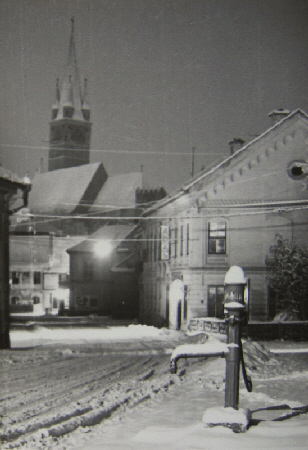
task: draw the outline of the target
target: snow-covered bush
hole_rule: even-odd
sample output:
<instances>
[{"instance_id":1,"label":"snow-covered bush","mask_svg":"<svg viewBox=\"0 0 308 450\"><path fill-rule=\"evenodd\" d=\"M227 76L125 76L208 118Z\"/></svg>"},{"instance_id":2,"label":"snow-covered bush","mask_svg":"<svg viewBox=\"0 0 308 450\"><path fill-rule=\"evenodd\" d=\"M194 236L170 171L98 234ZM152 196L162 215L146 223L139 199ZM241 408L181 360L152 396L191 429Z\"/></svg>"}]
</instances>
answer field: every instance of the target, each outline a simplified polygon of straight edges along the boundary
<instances>
[{"instance_id":1,"label":"snow-covered bush","mask_svg":"<svg viewBox=\"0 0 308 450\"><path fill-rule=\"evenodd\" d=\"M269 271L268 278L269 285L276 293L276 313L287 312L289 317L291 313L292 319L304 320L308 320L308 250L302 247L298 247L296 244L285 239L281 235L277 235L275 244L270 247L271 256L265 260Z\"/></svg>"}]
</instances>

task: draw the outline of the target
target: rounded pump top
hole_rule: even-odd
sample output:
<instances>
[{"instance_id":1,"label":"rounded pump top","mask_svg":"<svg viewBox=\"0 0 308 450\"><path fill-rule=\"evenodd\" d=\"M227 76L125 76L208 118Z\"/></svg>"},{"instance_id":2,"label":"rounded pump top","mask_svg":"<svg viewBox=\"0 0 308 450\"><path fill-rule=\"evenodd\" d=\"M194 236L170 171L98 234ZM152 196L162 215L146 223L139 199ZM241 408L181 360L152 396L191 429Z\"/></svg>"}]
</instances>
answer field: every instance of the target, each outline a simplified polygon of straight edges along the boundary
<instances>
[{"instance_id":1,"label":"rounded pump top","mask_svg":"<svg viewBox=\"0 0 308 450\"><path fill-rule=\"evenodd\" d=\"M244 272L242 268L238 266L231 266L227 273L226 273L224 281L224 284L228 284L232 285L237 284L246 284L246 277Z\"/></svg>"}]
</instances>

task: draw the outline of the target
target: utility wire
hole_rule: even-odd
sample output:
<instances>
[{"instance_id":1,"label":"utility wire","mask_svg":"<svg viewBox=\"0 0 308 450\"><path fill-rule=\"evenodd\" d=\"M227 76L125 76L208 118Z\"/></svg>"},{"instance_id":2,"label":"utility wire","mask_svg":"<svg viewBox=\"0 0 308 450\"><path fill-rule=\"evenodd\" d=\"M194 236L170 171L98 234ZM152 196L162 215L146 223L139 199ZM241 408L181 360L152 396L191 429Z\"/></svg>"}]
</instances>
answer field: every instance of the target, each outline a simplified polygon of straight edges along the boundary
<instances>
[{"instance_id":1,"label":"utility wire","mask_svg":"<svg viewBox=\"0 0 308 450\"><path fill-rule=\"evenodd\" d=\"M152 155L150 154L157 155L162 155L166 156L170 155L181 156L186 155L191 157L191 152L182 152L168 151L167 153L163 150L156 150L158 151L150 150L134 150L112 149L92 149L91 147L90 151L96 153L103 153L130 154L135 154ZM14 148L18 150L49 150L53 148L53 147L45 146L22 145L14 144L8 144L0 143L0 146L10 148ZM206 151L206 155L204 152L196 152L195 155L205 156L211 154L216 155L226 155L228 152L228 150L224 152L212 152ZM54 147L54 148L58 150L67 150L67 147ZM84 152L84 149L74 148L74 151Z\"/></svg>"}]
</instances>

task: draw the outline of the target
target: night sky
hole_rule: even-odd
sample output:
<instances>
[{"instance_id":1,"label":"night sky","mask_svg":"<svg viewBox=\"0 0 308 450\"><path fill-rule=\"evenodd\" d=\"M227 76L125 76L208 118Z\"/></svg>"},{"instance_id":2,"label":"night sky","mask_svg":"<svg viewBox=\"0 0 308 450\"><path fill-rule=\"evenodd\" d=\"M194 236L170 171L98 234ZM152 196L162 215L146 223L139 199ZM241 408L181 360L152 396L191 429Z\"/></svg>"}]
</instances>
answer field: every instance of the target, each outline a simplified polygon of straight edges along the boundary
<instances>
[{"instance_id":1,"label":"night sky","mask_svg":"<svg viewBox=\"0 0 308 450\"><path fill-rule=\"evenodd\" d=\"M75 39L78 65L81 78L88 78L89 101L93 126L91 144L91 162L102 161L109 175L140 171L141 164L144 169L144 187L164 186L169 192L190 179L192 168L192 147L195 147L194 173L230 155L228 142L235 137L243 138L247 142L270 127L269 112L276 108L301 109L308 113L308 0L0 0L0 163L23 177L27 171L32 178L42 157L47 171L49 126L57 76L61 79L67 59L72 16L75 18Z\"/></svg>"}]
</instances>

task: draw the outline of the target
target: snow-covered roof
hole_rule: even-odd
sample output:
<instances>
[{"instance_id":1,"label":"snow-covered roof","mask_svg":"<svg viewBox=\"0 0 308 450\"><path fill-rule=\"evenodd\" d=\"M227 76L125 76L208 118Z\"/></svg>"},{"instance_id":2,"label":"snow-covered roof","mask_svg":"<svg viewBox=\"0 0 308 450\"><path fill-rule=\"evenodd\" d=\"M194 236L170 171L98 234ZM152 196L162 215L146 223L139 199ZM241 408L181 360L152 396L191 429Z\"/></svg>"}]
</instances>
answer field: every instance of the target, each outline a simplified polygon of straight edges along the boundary
<instances>
[{"instance_id":1,"label":"snow-covered roof","mask_svg":"<svg viewBox=\"0 0 308 450\"><path fill-rule=\"evenodd\" d=\"M136 227L136 225L131 225L118 224L114 225L106 225L102 227L85 240L75 246L68 249L68 253L77 252L94 252L94 244L100 240L109 241L111 245L112 249L117 248L121 243Z\"/></svg>"},{"instance_id":2,"label":"snow-covered roof","mask_svg":"<svg viewBox=\"0 0 308 450\"><path fill-rule=\"evenodd\" d=\"M142 186L142 172L115 175L107 178L107 174L101 163L92 163L70 168L56 170L40 174L36 174L33 181L29 204L30 212L38 214L72 214L80 204L88 207L87 212L100 214L98 213L114 209L127 208L135 208L135 195L136 189Z\"/></svg>"},{"instance_id":3,"label":"snow-covered roof","mask_svg":"<svg viewBox=\"0 0 308 450\"><path fill-rule=\"evenodd\" d=\"M0 178L10 182L17 183L21 185L26 185L24 186L30 185L30 180L26 177L21 178L16 174L7 169L4 168L0 166Z\"/></svg>"},{"instance_id":4,"label":"snow-covered roof","mask_svg":"<svg viewBox=\"0 0 308 450\"><path fill-rule=\"evenodd\" d=\"M63 213L67 214L72 213L84 197L85 193L93 179L99 170L105 173L102 163L92 163L70 168L54 170L49 172L36 174L33 180L32 188L29 200L30 213ZM99 181L100 185L95 187L98 192L101 188L106 178L103 178Z\"/></svg>"},{"instance_id":5,"label":"snow-covered roof","mask_svg":"<svg viewBox=\"0 0 308 450\"><path fill-rule=\"evenodd\" d=\"M254 139L242 147L231 155L220 162L218 164L216 163L212 166L198 174L191 179L185 183L177 190L156 203L145 211L144 215L147 215L180 197L185 194L188 190L201 181L211 177L215 176L220 169L223 169L231 164L235 160L244 153L249 151L254 145L261 141L265 138L271 133L277 129L282 126L282 124L293 119L297 116L304 118L306 120L308 119L308 115L300 109L293 110L293 112L286 116L280 121L276 123Z\"/></svg>"},{"instance_id":6,"label":"snow-covered roof","mask_svg":"<svg viewBox=\"0 0 308 450\"><path fill-rule=\"evenodd\" d=\"M99 206L102 206L104 210L106 209L135 207L135 195L136 189L142 187L142 174L140 171L135 173L131 173L116 175L109 177L97 197L89 211L96 213L100 212Z\"/></svg>"}]
</instances>

